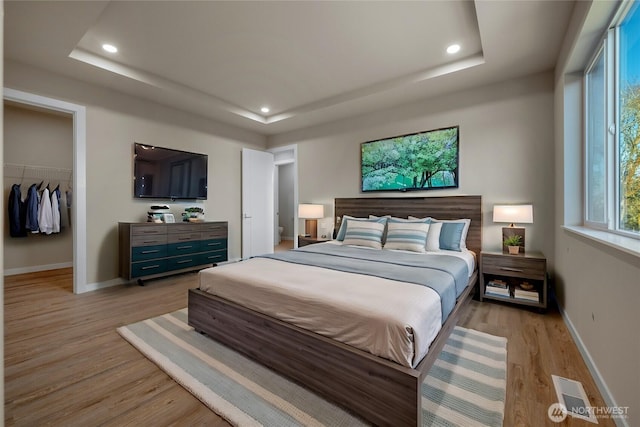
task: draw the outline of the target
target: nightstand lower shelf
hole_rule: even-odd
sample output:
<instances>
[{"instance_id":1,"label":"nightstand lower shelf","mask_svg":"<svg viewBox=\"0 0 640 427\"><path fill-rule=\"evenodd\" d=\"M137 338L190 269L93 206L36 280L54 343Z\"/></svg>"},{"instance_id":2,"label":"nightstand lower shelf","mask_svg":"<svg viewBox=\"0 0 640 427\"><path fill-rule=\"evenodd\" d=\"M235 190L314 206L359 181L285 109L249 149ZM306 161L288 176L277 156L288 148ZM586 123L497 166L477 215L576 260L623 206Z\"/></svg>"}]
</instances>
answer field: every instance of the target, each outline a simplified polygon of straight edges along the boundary
<instances>
[{"instance_id":1,"label":"nightstand lower shelf","mask_svg":"<svg viewBox=\"0 0 640 427\"><path fill-rule=\"evenodd\" d=\"M480 301L491 300L517 305L532 307L544 310L547 306L548 291L547 286L546 258L540 253L533 252L524 254L512 255L499 252L482 252L480 264Z\"/></svg>"}]
</instances>

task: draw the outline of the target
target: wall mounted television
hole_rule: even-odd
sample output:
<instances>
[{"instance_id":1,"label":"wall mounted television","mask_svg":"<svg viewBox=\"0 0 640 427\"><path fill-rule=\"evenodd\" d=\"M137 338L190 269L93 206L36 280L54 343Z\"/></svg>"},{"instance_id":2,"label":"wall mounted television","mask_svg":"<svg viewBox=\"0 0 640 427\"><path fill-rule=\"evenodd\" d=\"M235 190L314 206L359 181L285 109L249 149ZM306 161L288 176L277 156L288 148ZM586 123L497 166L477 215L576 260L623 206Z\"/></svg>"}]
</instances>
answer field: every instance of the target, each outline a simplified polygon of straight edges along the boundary
<instances>
[{"instance_id":1,"label":"wall mounted television","mask_svg":"<svg viewBox=\"0 0 640 427\"><path fill-rule=\"evenodd\" d=\"M175 200L180 199L207 199L208 165L208 155L160 147L138 143L134 143L134 198L167 199Z\"/></svg>"},{"instance_id":2,"label":"wall mounted television","mask_svg":"<svg viewBox=\"0 0 640 427\"><path fill-rule=\"evenodd\" d=\"M450 188L458 188L459 182L459 126L444 128L388 138L361 143L361 192L382 191L397 191L426 190Z\"/></svg>"}]
</instances>

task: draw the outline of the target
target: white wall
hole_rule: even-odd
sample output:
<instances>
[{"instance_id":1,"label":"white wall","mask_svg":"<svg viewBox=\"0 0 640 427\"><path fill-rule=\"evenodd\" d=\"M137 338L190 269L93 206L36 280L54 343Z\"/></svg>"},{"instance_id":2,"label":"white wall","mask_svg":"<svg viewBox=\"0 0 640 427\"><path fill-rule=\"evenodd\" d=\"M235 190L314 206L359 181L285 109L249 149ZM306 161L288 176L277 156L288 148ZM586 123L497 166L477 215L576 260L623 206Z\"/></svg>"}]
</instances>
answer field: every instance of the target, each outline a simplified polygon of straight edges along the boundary
<instances>
[{"instance_id":1,"label":"white wall","mask_svg":"<svg viewBox=\"0 0 640 427\"><path fill-rule=\"evenodd\" d=\"M403 194L393 193L367 193L366 196L438 196L458 194L482 195L484 220L483 248L497 250L501 248L501 224L492 224L492 206L496 204L525 202L534 204L534 224L527 225L527 249L542 250L552 262L553 254L553 81L551 72L476 89L314 128L269 138L269 146L298 143L299 199L324 204L328 223L333 215L333 198L338 197L360 197L360 143L370 140L455 125L460 125L460 189L422 191Z\"/></svg>"},{"instance_id":2,"label":"white wall","mask_svg":"<svg viewBox=\"0 0 640 427\"><path fill-rule=\"evenodd\" d=\"M209 186L208 201L202 202L207 220L229 220L229 258L240 258L240 155L242 147L265 148L265 138L257 134L159 105L93 85L74 80L21 64L5 62L5 86L87 106L87 279L89 284L99 284L118 278L117 221L144 221L148 207L155 201L133 199L132 181L133 171L132 155L134 141L209 154ZM179 215L187 203L170 203L173 213Z\"/></svg>"}]
</instances>

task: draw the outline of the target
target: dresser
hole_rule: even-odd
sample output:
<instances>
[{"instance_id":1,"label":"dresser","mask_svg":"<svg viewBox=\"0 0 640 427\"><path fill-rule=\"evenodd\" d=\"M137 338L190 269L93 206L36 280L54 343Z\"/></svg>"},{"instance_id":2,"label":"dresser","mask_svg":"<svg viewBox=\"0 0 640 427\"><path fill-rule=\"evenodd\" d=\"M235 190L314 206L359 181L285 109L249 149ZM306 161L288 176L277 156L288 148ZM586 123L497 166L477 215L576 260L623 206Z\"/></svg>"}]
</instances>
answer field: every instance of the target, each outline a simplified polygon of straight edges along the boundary
<instances>
[{"instance_id":1,"label":"dresser","mask_svg":"<svg viewBox=\"0 0 640 427\"><path fill-rule=\"evenodd\" d=\"M138 283L142 285L142 280L160 277L168 275L201 269L228 260L228 222L174 223L140 223L120 222L118 226L119 238L119 273L121 277L127 280L137 279Z\"/></svg>"}]
</instances>

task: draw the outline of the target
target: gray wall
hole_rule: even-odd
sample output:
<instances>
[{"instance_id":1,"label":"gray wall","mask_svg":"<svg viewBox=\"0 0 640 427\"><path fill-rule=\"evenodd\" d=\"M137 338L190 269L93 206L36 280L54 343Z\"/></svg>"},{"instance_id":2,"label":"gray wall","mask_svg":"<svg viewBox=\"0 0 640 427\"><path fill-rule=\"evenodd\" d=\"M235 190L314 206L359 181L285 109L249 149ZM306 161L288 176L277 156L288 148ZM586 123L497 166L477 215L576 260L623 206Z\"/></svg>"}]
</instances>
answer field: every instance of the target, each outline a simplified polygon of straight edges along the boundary
<instances>
[{"instance_id":1,"label":"gray wall","mask_svg":"<svg viewBox=\"0 0 640 427\"><path fill-rule=\"evenodd\" d=\"M269 147L298 143L299 200L325 204L326 217L322 222L331 224L333 212L333 197L360 197L360 142L455 125L460 125L460 189L413 192L409 194L377 193L382 196L437 196L459 194L482 195L484 219L483 245L485 249L499 249L501 245L501 229L504 224L493 224L492 219L493 204L518 203L532 203L534 207L534 224L526 225L527 249L541 250L553 261L553 81L551 72L476 89L314 128L270 138ZM373 198L377 194L366 193Z\"/></svg>"},{"instance_id":2,"label":"gray wall","mask_svg":"<svg viewBox=\"0 0 640 427\"><path fill-rule=\"evenodd\" d=\"M572 24L569 28L561 57L557 65L555 103L555 160L556 174L555 185L556 205L555 216L556 288L560 305L567 323L608 404L628 407L628 419L616 422L634 426L640 424L640 335L637 330L640 323L640 310L636 306L640 298L640 253L634 255L569 231L562 227L582 225L583 197L582 72L593 49L608 25L615 2L579 2L575 8Z\"/></svg>"}]
</instances>

